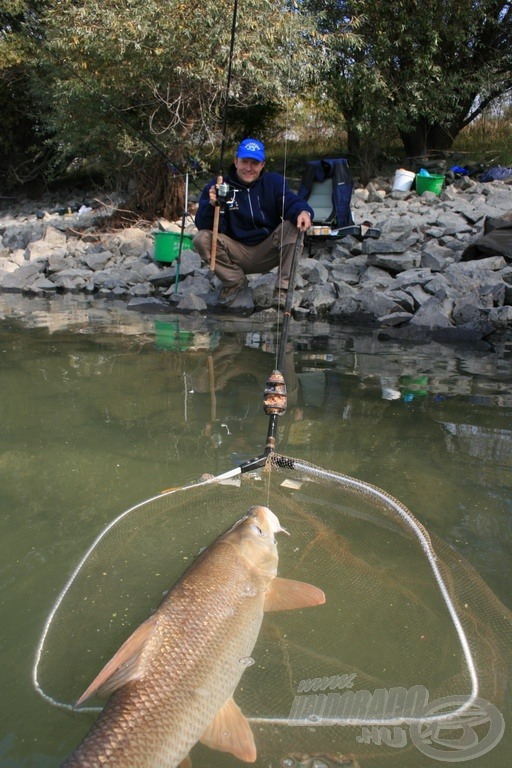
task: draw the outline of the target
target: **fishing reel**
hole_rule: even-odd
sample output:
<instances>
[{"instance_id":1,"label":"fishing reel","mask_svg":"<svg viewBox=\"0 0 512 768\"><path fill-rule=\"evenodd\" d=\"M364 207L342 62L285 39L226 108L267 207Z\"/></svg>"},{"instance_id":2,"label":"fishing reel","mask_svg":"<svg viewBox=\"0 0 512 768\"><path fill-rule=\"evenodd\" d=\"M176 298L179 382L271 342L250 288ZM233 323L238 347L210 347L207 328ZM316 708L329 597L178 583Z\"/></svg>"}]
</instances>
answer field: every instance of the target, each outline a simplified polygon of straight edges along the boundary
<instances>
[{"instance_id":1,"label":"fishing reel","mask_svg":"<svg viewBox=\"0 0 512 768\"><path fill-rule=\"evenodd\" d=\"M227 182L223 182L218 185L217 190L217 197L221 205L226 202L230 193L231 189Z\"/></svg>"},{"instance_id":2,"label":"fishing reel","mask_svg":"<svg viewBox=\"0 0 512 768\"><path fill-rule=\"evenodd\" d=\"M232 203L235 198L236 190L230 186L227 182L222 182L217 185L217 201L221 208L222 211L226 205Z\"/></svg>"}]
</instances>

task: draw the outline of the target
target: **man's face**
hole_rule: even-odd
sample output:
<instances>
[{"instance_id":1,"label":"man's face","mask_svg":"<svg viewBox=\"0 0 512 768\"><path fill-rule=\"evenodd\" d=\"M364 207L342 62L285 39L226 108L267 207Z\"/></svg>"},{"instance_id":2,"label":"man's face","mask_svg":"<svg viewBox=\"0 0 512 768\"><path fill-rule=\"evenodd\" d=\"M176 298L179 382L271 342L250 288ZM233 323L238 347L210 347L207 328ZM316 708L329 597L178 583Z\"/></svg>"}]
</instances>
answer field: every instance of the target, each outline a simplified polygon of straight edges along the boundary
<instances>
[{"instance_id":1,"label":"man's face","mask_svg":"<svg viewBox=\"0 0 512 768\"><path fill-rule=\"evenodd\" d=\"M234 162L237 174L241 181L247 184L251 183L257 179L262 171L265 164L265 162L261 162L251 158L243 158L235 157Z\"/></svg>"}]
</instances>

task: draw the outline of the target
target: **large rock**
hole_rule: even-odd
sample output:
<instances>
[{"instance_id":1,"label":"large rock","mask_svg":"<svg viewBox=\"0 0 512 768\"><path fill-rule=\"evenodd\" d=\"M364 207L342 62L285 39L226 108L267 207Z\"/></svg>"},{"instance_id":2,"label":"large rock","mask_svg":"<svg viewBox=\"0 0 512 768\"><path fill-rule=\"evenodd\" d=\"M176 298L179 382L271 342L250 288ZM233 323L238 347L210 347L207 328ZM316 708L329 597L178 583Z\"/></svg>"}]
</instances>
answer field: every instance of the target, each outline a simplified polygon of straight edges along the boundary
<instances>
[{"instance_id":1,"label":"large rock","mask_svg":"<svg viewBox=\"0 0 512 768\"><path fill-rule=\"evenodd\" d=\"M92 252L84 254L81 259L88 268L93 271L99 271L105 269L105 268L112 258L112 253L106 249L99 252Z\"/></svg>"},{"instance_id":2,"label":"large rock","mask_svg":"<svg viewBox=\"0 0 512 768\"><path fill-rule=\"evenodd\" d=\"M512 337L512 267L503 256L492 252L483 259L466 260L467 247L482 235L486 217L502 218L512 210L512 186L499 182L484 184L467 178L445 188L440 196L392 191L390 179L375 179L370 186L353 190L352 206L355 222L381 231L381 238L310 238L297 268L291 314L298 320L326 317L331 322L363 322L389 329L390 334L457 341L483 338L495 332L502 338ZM95 293L124 299L130 308L145 312L189 312L222 311L217 304L220 283L194 251L183 250L179 264L160 265L154 262L154 237L143 225L112 232L94 229L91 213L63 215L50 211L41 216L24 209L0 215L0 289L45 295L57 291ZM246 316L257 310L265 322L274 322L277 314L270 306L276 278L276 269L267 275L249 275L249 287L239 301L225 311ZM180 232L180 223L162 220L152 228ZM194 235L194 226L189 225L186 233Z\"/></svg>"},{"instance_id":3,"label":"large rock","mask_svg":"<svg viewBox=\"0 0 512 768\"><path fill-rule=\"evenodd\" d=\"M50 225L48 225L45 230L43 238L42 238L48 247L54 248L57 247L66 247L67 242L67 238L66 233L61 231Z\"/></svg>"},{"instance_id":4,"label":"large rock","mask_svg":"<svg viewBox=\"0 0 512 768\"><path fill-rule=\"evenodd\" d=\"M439 245L435 242L429 242L421 250L420 262L417 266L428 268L433 272L438 272L443 270L454 261L454 254L453 250L447 247Z\"/></svg>"},{"instance_id":5,"label":"large rock","mask_svg":"<svg viewBox=\"0 0 512 768\"><path fill-rule=\"evenodd\" d=\"M454 303L447 298L441 299L437 297L433 296L422 305L413 316L410 321L411 325L431 329L450 327L454 324L451 319L451 314Z\"/></svg>"},{"instance_id":6,"label":"large rock","mask_svg":"<svg viewBox=\"0 0 512 768\"><path fill-rule=\"evenodd\" d=\"M392 274L380 267L374 265L370 263L370 259L368 259L367 266L361 274L359 285L362 287L387 287L393 285L394 282Z\"/></svg>"},{"instance_id":7,"label":"large rock","mask_svg":"<svg viewBox=\"0 0 512 768\"><path fill-rule=\"evenodd\" d=\"M422 257L420 253L406 252L402 251L395 254L384 254L376 252L369 256L368 261L368 265L379 267L391 273L395 274L419 267L422 261Z\"/></svg>"},{"instance_id":8,"label":"large rock","mask_svg":"<svg viewBox=\"0 0 512 768\"><path fill-rule=\"evenodd\" d=\"M369 239L363 242L362 251L365 254L402 254L407 250L409 246L408 242L400 239L393 240Z\"/></svg>"},{"instance_id":9,"label":"large rock","mask_svg":"<svg viewBox=\"0 0 512 768\"><path fill-rule=\"evenodd\" d=\"M366 287L360 291L358 296L359 306L359 311L363 316L367 316L373 320L381 316L390 314L394 312L400 312L402 308L397 302L383 291L376 288Z\"/></svg>"},{"instance_id":10,"label":"large rock","mask_svg":"<svg viewBox=\"0 0 512 768\"><path fill-rule=\"evenodd\" d=\"M35 262L18 268L16 271L4 273L0 278L0 288L7 292L20 292L29 291L32 284L42 273L44 268L42 263Z\"/></svg>"},{"instance_id":11,"label":"large rock","mask_svg":"<svg viewBox=\"0 0 512 768\"><path fill-rule=\"evenodd\" d=\"M118 250L121 255L137 258L153 253L154 243L153 239L149 233L141 228L131 227L120 231L106 241L108 245L109 249Z\"/></svg>"},{"instance_id":12,"label":"large rock","mask_svg":"<svg viewBox=\"0 0 512 768\"><path fill-rule=\"evenodd\" d=\"M330 309L336 298L336 293L334 285L327 282L323 284L316 283L308 287L303 293L300 303L300 307L309 309L311 313L315 315L320 314L324 314Z\"/></svg>"},{"instance_id":13,"label":"large rock","mask_svg":"<svg viewBox=\"0 0 512 768\"><path fill-rule=\"evenodd\" d=\"M188 293L182 297L177 306L178 311L188 314L196 312L205 313L207 309L207 305L204 299L200 296L190 293Z\"/></svg>"},{"instance_id":14,"label":"large rock","mask_svg":"<svg viewBox=\"0 0 512 768\"><path fill-rule=\"evenodd\" d=\"M10 250L25 249L29 243L39 240L43 237L44 229L43 223L35 220L20 224L17 223L9 225L2 230L0 227L0 232L2 236L2 244Z\"/></svg>"}]
</instances>

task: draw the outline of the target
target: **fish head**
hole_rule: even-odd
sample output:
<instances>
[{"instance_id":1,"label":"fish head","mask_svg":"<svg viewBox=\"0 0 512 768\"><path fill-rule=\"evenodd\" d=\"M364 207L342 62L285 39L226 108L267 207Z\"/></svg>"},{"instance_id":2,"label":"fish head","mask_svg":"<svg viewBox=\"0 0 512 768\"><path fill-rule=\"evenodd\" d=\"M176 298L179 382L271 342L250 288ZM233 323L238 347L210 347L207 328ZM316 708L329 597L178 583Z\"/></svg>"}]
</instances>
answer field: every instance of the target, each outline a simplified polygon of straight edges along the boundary
<instances>
[{"instance_id":1,"label":"fish head","mask_svg":"<svg viewBox=\"0 0 512 768\"><path fill-rule=\"evenodd\" d=\"M281 526L277 517L269 508L262 506L253 506L248 511L245 516L234 525L224 536L224 540L236 547L240 554L257 567L274 574L277 570L278 555L276 542L274 534L280 532L288 532Z\"/></svg>"}]
</instances>

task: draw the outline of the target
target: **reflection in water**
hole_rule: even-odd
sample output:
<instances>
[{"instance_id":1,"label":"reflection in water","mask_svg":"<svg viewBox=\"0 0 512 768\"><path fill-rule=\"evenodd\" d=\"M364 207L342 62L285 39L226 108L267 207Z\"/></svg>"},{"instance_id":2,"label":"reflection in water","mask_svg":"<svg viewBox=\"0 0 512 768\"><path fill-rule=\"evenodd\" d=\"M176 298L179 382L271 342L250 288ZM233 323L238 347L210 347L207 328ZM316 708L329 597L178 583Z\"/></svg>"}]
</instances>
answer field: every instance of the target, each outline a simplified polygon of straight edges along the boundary
<instances>
[{"instance_id":1,"label":"reflection in water","mask_svg":"<svg viewBox=\"0 0 512 768\"><path fill-rule=\"evenodd\" d=\"M78 732L75 722L49 712L34 696L29 679L30 659L44 618L66 574L105 523L129 507L163 489L193 481L206 472L216 474L262 453L268 422L263 410L263 386L275 365L278 330L247 321L154 317L127 312L123 304L80 301L30 301L7 295L0 298L0 347L2 358L0 485L1 509L0 554L1 614L7 675L1 693L9 741L0 742L0 765L56 765L54 750L68 726ZM432 344L421 346L377 338L379 334L317 324L310 326L292 325L285 372L289 397L287 414L278 421L277 450L376 484L403 501L432 532L438 534L475 567L502 601L510 606L512 553L511 408L511 355L508 347L482 351ZM341 755L291 752L282 758L299 761L346 759Z\"/></svg>"}]
</instances>

